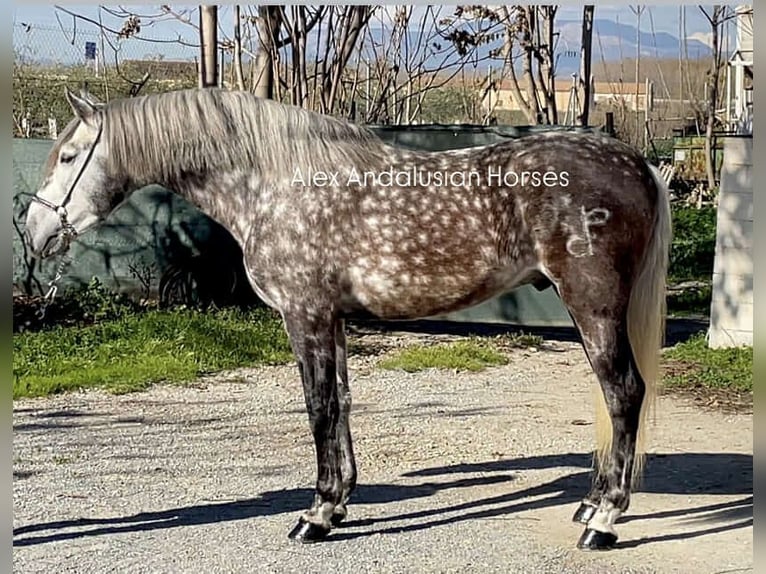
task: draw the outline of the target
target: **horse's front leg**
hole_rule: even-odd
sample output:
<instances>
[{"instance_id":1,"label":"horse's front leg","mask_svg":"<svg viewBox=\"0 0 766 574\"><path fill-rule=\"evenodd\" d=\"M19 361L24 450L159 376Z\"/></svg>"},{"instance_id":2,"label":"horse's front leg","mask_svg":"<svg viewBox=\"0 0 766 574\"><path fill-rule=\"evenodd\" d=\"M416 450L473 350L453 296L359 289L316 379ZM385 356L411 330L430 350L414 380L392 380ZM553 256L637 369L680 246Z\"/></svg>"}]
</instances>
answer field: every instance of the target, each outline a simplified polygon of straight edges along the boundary
<instances>
[{"instance_id":1,"label":"horse's front leg","mask_svg":"<svg viewBox=\"0 0 766 574\"><path fill-rule=\"evenodd\" d=\"M330 532L335 509L341 502L343 494L341 471L341 453L338 432L340 408L336 377L335 320L321 319L304 314L285 315L285 324L300 371L311 431L315 442L317 465L316 491L313 504L300 518L295 528L290 532L289 537L302 542L313 542L323 539Z\"/></svg>"},{"instance_id":2,"label":"horse's front leg","mask_svg":"<svg viewBox=\"0 0 766 574\"><path fill-rule=\"evenodd\" d=\"M600 503L601 499L605 494L607 490L607 483L606 476L602 473L598 463L593 472L591 489L582 501L572 517L573 521L583 524L587 524L591 519L595 513Z\"/></svg>"},{"instance_id":3,"label":"horse's front leg","mask_svg":"<svg viewBox=\"0 0 766 574\"><path fill-rule=\"evenodd\" d=\"M335 325L336 365L338 395L340 407L340 414L337 429L337 436L340 448L340 456L342 489L341 502L335 507L332 522L333 526L337 526L347 517L347 506L348 500L356 485L357 477L357 472L350 428L350 414L352 399L349 384L347 365L347 347L345 333L345 325L343 320L338 320Z\"/></svg>"}]
</instances>

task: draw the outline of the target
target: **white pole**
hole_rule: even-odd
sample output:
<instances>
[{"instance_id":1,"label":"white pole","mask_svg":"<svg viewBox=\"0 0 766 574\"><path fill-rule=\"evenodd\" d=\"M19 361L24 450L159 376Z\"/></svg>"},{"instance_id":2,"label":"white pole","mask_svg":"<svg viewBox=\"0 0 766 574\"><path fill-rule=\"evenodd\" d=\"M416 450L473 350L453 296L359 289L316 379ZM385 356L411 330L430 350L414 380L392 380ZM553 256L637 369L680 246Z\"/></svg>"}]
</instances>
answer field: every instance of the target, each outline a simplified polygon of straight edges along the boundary
<instances>
[{"instance_id":1,"label":"white pole","mask_svg":"<svg viewBox=\"0 0 766 574\"><path fill-rule=\"evenodd\" d=\"M743 116L743 101L744 83L743 66L741 61L738 61L736 68L736 78L735 83L736 97L735 95L736 117L737 121L741 120Z\"/></svg>"},{"instance_id":2,"label":"white pole","mask_svg":"<svg viewBox=\"0 0 766 574\"><path fill-rule=\"evenodd\" d=\"M726 71L726 91L725 95L726 109L726 119L727 129L730 129L731 125L731 66L727 62Z\"/></svg>"},{"instance_id":3,"label":"white pole","mask_svg":"<svg viewBox=\"0 0 766 574\"><path fill-rule=\"evenodd\" d=\"M645 80L644 109L644 122L643 131L644 153L646 154L648 150L648 128L650 96L650 82L648 76Z\"/></svg>"}]
</instances>

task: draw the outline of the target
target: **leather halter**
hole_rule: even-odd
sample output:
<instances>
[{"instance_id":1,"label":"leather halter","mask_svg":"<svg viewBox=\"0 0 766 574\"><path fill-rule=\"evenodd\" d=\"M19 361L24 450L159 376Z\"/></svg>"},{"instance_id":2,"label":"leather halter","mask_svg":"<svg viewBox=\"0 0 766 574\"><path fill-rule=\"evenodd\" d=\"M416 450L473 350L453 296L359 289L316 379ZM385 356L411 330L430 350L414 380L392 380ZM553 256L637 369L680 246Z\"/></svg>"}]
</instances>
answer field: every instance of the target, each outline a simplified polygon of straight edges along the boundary
<instances>
[{"instance_id":1,"label":"leather halter","mask_svg":"<svg viewBox=\"0 0 766 574\"><path fill-rule=\"evenodd\" d=\"M84 163L82 165L75 179L69 188L61 204L57 205L43 198L36 194L32 196L31 200L40 204L53 211L59 216L65 241L71 242L78 234L75 228L69 221L66 206L71 200L75 188L89 163L92 158L95 148L99 142L103 128L103 122L100 122L96 138L89 150Z\"/></svg>"}]
</instances>

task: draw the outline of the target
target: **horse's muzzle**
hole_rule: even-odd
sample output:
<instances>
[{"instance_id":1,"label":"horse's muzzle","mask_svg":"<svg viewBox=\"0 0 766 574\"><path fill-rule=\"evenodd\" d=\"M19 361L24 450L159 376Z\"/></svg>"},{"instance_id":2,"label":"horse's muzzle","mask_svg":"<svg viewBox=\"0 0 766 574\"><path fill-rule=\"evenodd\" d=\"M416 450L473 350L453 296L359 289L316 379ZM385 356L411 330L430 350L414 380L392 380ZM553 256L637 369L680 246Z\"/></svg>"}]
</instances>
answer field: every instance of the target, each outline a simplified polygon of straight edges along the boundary
<instances>
[{"instance_id":1,"label":"horse's muzzle","mask_svg":"<svg viewBox=\"0 0 766 574\"><path fill-rule=\"evenodd\" d=\"M25 229L23 234L28 250L33 257L40 260L45 259L65 251L69 244L64 240L63 233L55 233L47 236L43 242L36 242L29 230Z\"/></svg>"}]
</instances>

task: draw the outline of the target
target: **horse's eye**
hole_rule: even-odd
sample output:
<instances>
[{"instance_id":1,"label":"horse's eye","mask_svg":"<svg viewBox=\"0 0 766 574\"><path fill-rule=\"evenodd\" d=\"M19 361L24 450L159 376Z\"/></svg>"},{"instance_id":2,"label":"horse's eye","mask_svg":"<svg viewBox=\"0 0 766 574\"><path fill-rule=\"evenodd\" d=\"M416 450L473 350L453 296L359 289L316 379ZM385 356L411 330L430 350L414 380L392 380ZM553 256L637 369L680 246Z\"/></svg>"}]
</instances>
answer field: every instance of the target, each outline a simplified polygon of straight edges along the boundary
<instances>
[{"instance_id":1,"label":"horse's eye","mask_svg":"<svg viewBox=\"0 0 766 574\"><path fill-rule=\"evenodd\" d=\"M62 154L60 157L60 162L64 164L68 164L72 162L76 157L76 155L72 154Z\"/></svg>"}]
</instances>

